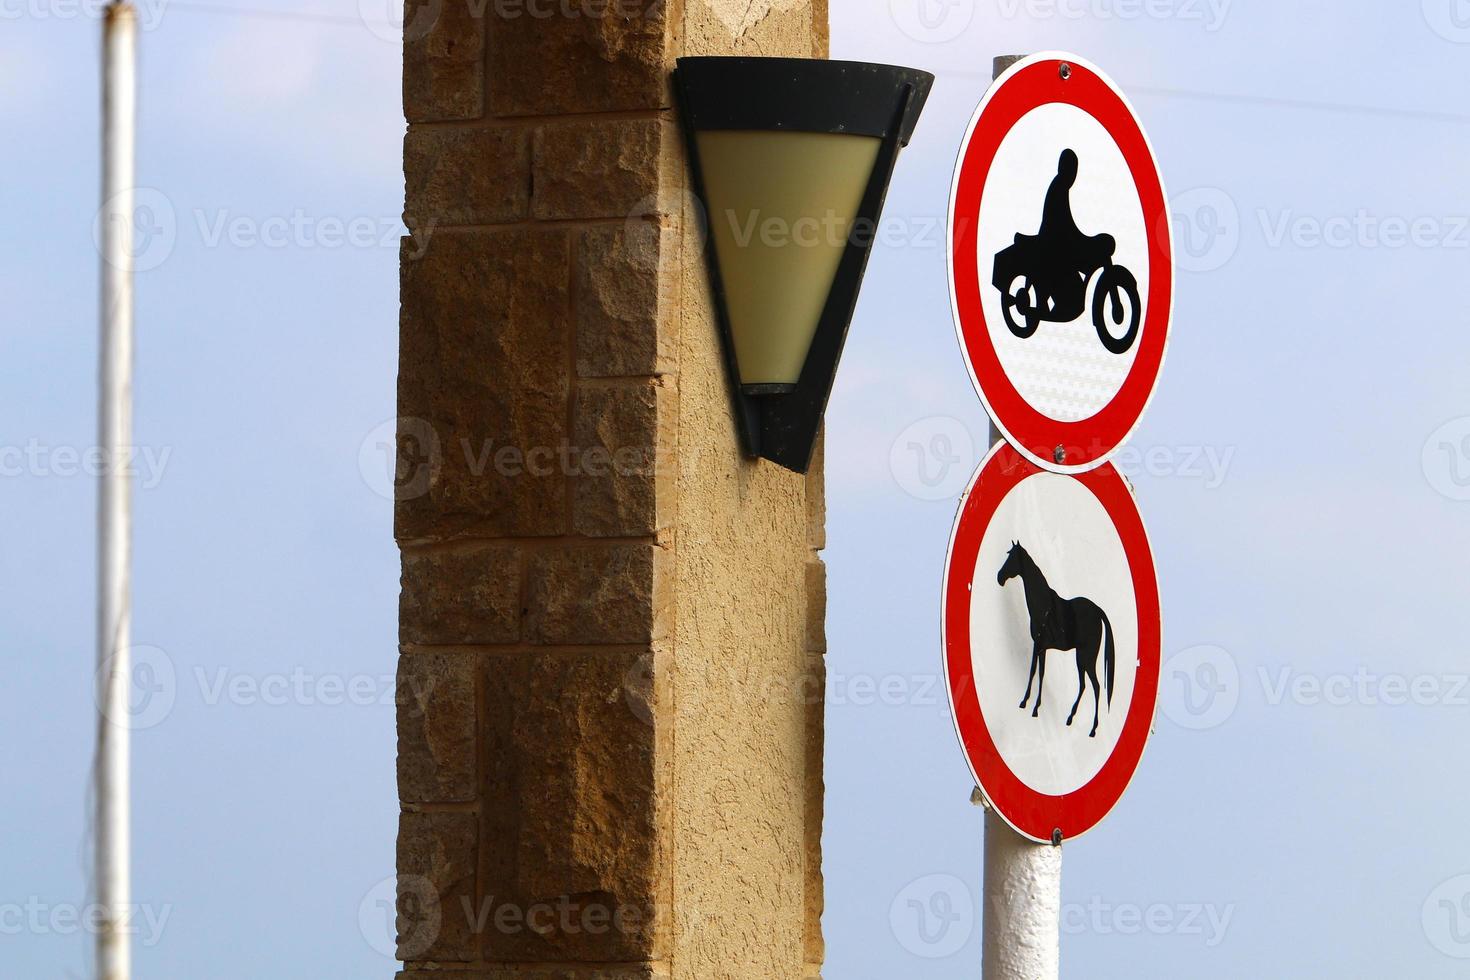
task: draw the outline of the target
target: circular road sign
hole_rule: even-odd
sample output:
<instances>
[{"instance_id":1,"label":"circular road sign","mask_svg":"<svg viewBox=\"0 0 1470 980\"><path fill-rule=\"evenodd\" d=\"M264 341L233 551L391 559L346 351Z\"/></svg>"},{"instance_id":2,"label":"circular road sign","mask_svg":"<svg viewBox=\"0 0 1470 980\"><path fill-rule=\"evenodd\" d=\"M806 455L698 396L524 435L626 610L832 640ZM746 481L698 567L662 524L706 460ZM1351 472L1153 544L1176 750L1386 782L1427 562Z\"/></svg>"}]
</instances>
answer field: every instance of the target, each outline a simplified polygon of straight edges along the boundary
<instances>
[{"instance_id":1,"label":"circular road sign","mask_svg":"<svg viewBox=\"0 0 1470 980\"><path fill-rule=\"evenodd\" d=\"M1130 104L1108 77L1084 60L1068 54L1046 53L1020 60L997 79L975 111L960 148L948 211L949 286L955 323L974 384L998 430L1029 460L1054 472L1079 473L1103 463L1131 435L1153 393L1165 353L1172 309L1173 261L1165 192L1153 152Z\"/></svg>"},{"instance_id":2,"label":"circular road sign","mask_svg":"<svg viewBox=\"0 0 1470 980\"><path fill-rule=\"evenodd\" d=\"M1095 826L1118 801L1133 776L1152 727L1159 683L1161 628L1159 594L1150 547L1131 490L1111 463L1074 476L1043 471L1000 442L983 461L961 503L946 563L942 619L947 681L952 715L966 759L987 802L1017 832L1041 843L1075 838Z\"/></svg>"}]
</instances>

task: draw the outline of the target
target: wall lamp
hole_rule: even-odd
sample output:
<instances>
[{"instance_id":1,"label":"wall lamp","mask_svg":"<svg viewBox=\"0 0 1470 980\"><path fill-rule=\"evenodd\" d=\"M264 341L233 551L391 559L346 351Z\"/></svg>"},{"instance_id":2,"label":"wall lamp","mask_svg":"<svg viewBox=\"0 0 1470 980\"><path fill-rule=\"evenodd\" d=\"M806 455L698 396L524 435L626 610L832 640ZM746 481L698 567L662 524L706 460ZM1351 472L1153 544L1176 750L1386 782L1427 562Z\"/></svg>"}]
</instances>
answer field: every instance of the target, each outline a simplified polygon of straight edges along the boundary
<instances>
[{"instance_id":1,"label":"wall lamp","mask_svg":"<svg viewBox=\"0 0 1470 980\"><path fill-rule=\"evenodd\" d=\"M708 273L731 380L737 424L745 453L804 474L809 465L899 148L908 142L934 79L928 72L894 66L825 60L751 57L687 57L678 59L674 75L696 195L706 212Z\"/></svg>"}]
</instances>

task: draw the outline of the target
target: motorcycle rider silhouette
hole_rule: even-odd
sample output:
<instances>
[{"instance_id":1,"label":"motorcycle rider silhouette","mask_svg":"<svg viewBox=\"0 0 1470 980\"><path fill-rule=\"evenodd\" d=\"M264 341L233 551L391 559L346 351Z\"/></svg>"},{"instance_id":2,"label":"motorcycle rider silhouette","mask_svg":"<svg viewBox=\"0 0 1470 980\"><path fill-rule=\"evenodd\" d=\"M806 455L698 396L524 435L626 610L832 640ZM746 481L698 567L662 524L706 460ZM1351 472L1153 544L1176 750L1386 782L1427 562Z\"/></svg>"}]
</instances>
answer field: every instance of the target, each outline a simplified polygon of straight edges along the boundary
<instances>
[{"instance_id":1,"label":"motorcycle rider silhouette","mask_svg":"<svg viewBox=\"0 0 1470 980\"><path fill-rule=\"evenodd\" d=\"M1130 271L1111 262L1117 244L1111 234L1087 235L1075 223L1069 197L1078 175L1078 155L1068 147L1060 155L1057 174L1046 192L1040 226L1035 237L1016 233L1013 244L995 255L992 283L1001 293L1003 318L1013 334L1023 339L1032 336L1042 320L1067 323L1082 315L1087 306L1089 280L1096 280L1091 291L1093 324L1104 347L1114 354L1124 353L1134 344L1139 326L1140 308L1136 280ZM1107 325L1110 318L1115 327L1127 324L1122 336L1115 336Z\"/></svg>"}]
</instances>

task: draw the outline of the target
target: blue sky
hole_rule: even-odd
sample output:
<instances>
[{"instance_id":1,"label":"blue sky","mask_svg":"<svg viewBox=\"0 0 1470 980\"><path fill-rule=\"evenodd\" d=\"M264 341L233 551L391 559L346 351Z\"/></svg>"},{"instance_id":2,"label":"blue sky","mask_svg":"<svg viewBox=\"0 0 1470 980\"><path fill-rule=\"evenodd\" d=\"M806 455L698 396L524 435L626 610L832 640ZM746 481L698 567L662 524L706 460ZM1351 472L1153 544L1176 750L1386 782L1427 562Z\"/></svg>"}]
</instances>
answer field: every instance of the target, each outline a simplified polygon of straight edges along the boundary
<instances>
[{"instance_id":1,"label":"blue sky","mask_svg":"<svg viewBox=\"0 0 1470 980\"><path fill-rule=\"evenodd\" d=\"M1460 748L1470 736L1470 670L1460 627L1470 495L1467 193L1470 10L1452 0L1402 4L1129 0L833 0L833 56L926 67L939 78L912 144L901 158L829 414L830 670L826 846L828 978L973 977L979 968L980 821L938 684L938 588L955 499L985 440L985 421L956 348L946 299L941 227L955 150L996 54L1069 48L1102 66L1131 94L1163 168L1181 244L1174 337L1160 388L1128 457L1163 582L1166 661L1158 729L1131 790L1103 826L1065 850L1063 970L1066 977L1463 976L1470 942L1470 850L1458 828L1469 800ZM174 680L157 724L135 735L135 895L162 924L137 939L140 977L387 976L376 905L392 867L395 802L391 695L398 565L372 445L394 413L398 213L401 207L398 50L343 0L309 7L323 18L234 16L178 1L144 35L140 176L160 219L138 287L138 441L152 449L137 497L135 639ZM0 200L7 222L0 239L0 635L7 672L0 714L9 801L0 818L0 963L6 976L86 976L89 943L63 912L85 902L85 797L92 728L93 483L70 453L94 443L97 22L61 0L0 0Z\"/></svg>"}]
</instances>

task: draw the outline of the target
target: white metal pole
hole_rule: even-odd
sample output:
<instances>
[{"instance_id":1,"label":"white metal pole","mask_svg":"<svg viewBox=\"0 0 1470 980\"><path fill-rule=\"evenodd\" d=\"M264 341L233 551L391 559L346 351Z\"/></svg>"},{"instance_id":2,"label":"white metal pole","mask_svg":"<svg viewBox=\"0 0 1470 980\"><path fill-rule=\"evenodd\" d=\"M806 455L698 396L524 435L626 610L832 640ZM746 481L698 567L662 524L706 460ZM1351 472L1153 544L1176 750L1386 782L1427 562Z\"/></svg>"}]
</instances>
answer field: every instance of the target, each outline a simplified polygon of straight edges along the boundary
<instances>
[{"instance_id":1,"label":"white metal pole","mask_svg":"<svg viewBox=\"0 0 1470 980\"><path fill-rule=\"evenodd\" d=\"M1055 980L1059 977L1061 913L1061 845L1037 844L1019 834L986 806L984 835L983 980ZM1022 56L1002 56L994 59L993 75L997 78ZM990 434L992 446L1002 438L992 424ZM972 799L980 802L978 791Z\"/></svg>"},{"instance_id":2,"label":"white metal pole","mask_svg":"<svg viewBox=\"0 0 1470 980\"><path fill-rule=\"evenodd\" d=\"M1015 832L992 810L986 807L984 842L983 980L1058 980L1059 959L1062 847L1035 843Z\"/></svg>"},{"instance_id":3,"label":"white metal pole","mask_svg":"<svg viewBox=\"0 0 1470 980\"><path fill-rule=\"evenodd\" d=\"M131 484L122 461L132 440L133 298L132 283L135 140L137 18L132 5L116 1L105 8L102 59L103 206L100 215L101 274L99 444L106 462L99 481L98 596L97 641L99 707L96 762L95 885L97 900L104 913L96 940L98 980L129 980L131 951L127 908L130 903L130 592Z\"/></svg>"}]
</instances>

